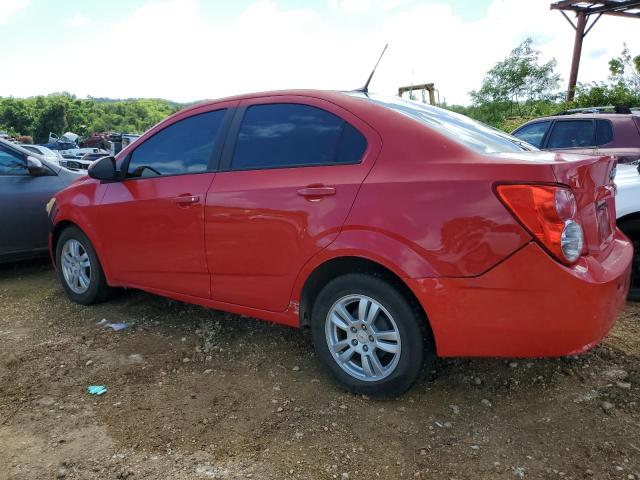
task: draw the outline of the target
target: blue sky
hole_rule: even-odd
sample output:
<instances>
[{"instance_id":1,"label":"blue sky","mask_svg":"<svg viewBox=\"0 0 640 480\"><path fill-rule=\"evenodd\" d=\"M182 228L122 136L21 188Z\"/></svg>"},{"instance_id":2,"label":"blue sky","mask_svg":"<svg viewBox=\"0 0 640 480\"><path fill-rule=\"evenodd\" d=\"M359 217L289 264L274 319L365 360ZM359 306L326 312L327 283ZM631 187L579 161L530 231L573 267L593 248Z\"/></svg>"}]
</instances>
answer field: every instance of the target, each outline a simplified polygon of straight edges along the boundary
<instances>
[{"instance_id":1,"label":"blue sky","mask_svg":"<svg viewBox=\"0 0 640 480\"><path fill-rule=\"evenodd\" d=\"M548 0L526 0L530 11L523 13L524 0L245 0L239 1L191 0L0 0L0 61L4 71L0 79L0 96L27 96L65 90L80 96L141 97L150 96L186 101L268 89L291 88L353 88L362 84L386 41L391 43L372 85L373 90L392 95L401 84L435 82L441 96L451 103L468 103L468 91L478 88L485 72L527 36L531 36L543 59L557 58L559 72L565 79L570 65L573 31L558 12L550 12ZM633 52L640 52L639 21L604 17L586 39L579 81L599 81L607 77L607 60L620 51L625 40Z\"/></svg>"}]
</instances>

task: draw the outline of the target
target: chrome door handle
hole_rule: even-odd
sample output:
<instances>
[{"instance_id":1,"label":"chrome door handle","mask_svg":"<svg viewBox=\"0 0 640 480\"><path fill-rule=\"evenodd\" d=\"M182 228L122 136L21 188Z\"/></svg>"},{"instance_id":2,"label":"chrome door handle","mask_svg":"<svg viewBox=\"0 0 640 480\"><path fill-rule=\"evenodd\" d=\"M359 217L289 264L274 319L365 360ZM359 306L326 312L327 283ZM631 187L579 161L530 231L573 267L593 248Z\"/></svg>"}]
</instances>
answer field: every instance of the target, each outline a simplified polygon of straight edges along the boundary
<instances>
[{"instance_id":1,"label":"chrome door handle","mask_svg":"<svg viewBox=\"0 0 640 480\"><path fill-rule=\"evenodd\" d=\"M186 195L181 195L177 197L173 198L173 202L179 205L185 206L187 205L194 204L199 202L200 198L198 195L192 195L188 194Z\"/></svg>"},{"instance_id":2,"label":"chrome door handle","mask_svg":"<svg viewBox=\"0 0 640 480\"><path fill-rule=\"evenodd\" d=\"M302 188L297 191L298 195L306 197L318 197L335 195L336 191L335 187L321 186L313 186L309 187Z\"/></svg>"}]
</instances>

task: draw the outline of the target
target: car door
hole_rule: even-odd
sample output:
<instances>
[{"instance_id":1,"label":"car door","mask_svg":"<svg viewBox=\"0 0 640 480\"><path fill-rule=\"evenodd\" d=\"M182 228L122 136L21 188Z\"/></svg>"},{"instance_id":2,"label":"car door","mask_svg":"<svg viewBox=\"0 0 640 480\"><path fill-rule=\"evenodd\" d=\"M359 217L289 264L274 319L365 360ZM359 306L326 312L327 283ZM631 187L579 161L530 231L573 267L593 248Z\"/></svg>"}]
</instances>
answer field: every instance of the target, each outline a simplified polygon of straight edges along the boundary
<instances>
[{"instance_id":1,"label":"car door","mask_svg":"<svg viewBox=\"0 0 640 480\"><path fill-rule=\"evenodd\" d=\"M46 167L45 174L32 175L27 167L26 156L19 152L4 146L0 144L0 256L9 256L47 251L48 221L45 205L53 195L64 186L64 182L52 171Z\"/></svg>"},{"instance_id":2,"label":"car door","mask_svg":"<svg viewBox=\"0 0 640 480\"><path fill-rule=\"evenodd\" d=\"M546 138L546 143L543 149L552 150L561 150L570 153L594 154L596 149L596 143L593 119L585 118L580 119L560 120L556 120L553 124Z\"/></svg>"},{"instance_id":3,"label":"car door","mask_svg":"<svg viewBox=\"0 0 640 480\"><path fill-rule=\"evenodd\" d=\"M135 287L209 298L210 279L205 255L204 232L204 204L207 191L214 177L221 146L232 112L233 102L211 110L176 118L141 140L122 163L123 180L109 184L96 214L98 234L102 237L110 272L115 282Z\"/></svg>"},{"instance_id":4,"label":"car door","mask_svg":"<svg viewBox=\"0 0 640 480\"><path fill-rule=\"evenodd\" d=\"M211 271L211 291L213 300L271 311L283 311L287 308L295 278L306 261L336 238L354 201L357 191L373 164L381 147L380 136L364 122L334 104L317 99L297 96L244 100L239 105L224 152L221 167L207 195L205 217L208 265Z\"/></svg>"}]
</instances>

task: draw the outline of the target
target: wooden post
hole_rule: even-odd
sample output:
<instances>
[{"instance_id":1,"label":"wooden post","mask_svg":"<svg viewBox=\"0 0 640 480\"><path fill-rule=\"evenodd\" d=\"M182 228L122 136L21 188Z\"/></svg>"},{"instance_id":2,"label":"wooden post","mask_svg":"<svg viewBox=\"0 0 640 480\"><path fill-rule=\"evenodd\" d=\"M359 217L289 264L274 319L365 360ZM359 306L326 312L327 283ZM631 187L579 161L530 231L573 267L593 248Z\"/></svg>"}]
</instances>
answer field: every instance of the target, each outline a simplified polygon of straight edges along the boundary
<instances>
[{"instance_id":1,"label":"wooden post","mask_svg":"<svg viewBox=\"0 0 640 480\"><path fill-rule=\"evenodd\" d=\"M581 54L583 39L584 39L587 16L584 12L577 12L577 24L575 28L575 35L573 55L569 81L566 100L571 102L574 98Z\"/></svg>"}]
</instances>

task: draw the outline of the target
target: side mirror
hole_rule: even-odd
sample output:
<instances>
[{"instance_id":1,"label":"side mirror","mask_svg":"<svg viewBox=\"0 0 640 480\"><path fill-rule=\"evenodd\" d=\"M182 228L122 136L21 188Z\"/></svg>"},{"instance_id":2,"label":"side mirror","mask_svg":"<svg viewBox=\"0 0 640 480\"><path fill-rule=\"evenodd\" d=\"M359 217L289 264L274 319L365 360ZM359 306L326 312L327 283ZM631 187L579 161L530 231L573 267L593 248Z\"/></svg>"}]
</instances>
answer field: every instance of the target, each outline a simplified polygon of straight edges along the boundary
<instances>
[{"instance_id":1,"label":"side mirror","mask_svg":"<svg viewBox=\"0 0 640 480\"><path fill-rule=\"evenodd\" d=\"M27 168L32 176L48 175L49 171L43 164L40 160L32 156L28 156L26 160L27 164Z\"/></svg>"},{"instance_id":2,"label":"side mirror","mask_svg":"<svg viewBox=\"0 0 640 480\"><path fill-rule=\"evenodd\" d=\"M112 156L107 156L99 159L92 163L89 167L88 171L88 175L92 178L99 180L118 180L118 173L116 169L116 159Z\"/></svg>"}]
</instances>

